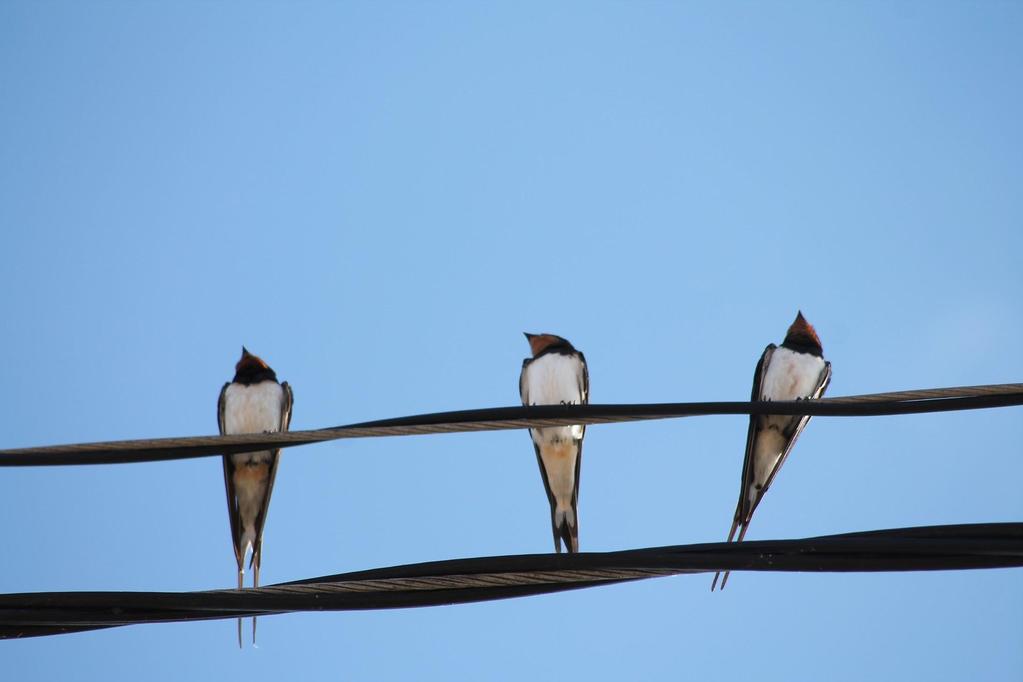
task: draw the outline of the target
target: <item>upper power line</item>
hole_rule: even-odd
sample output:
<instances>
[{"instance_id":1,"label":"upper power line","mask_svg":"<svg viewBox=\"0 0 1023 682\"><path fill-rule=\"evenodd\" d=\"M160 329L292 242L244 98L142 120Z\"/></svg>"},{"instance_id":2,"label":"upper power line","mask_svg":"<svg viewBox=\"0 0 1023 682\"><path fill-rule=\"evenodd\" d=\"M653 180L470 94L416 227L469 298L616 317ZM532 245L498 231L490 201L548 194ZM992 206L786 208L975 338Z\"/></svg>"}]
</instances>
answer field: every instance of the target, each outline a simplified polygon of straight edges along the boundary
<instances>
[{"instance_id":1,"label":"upper power line","mask_svg":"<svg viewBox=\"0 0 1023 682\"><path fill-rule=\"evenodd\" d=\"M271 448L284 448L339 439L469 432L652 420L696 416L766 414L853 417L916 414L1023 405L1023 383L913 390L801 401L775 401L693 402L603 405L558 405L490 408L419 415L312 430L223 436L200 436L74 444L0 450L0 466L44 466L128 463L182 459L247 452Z\"/></svg>"}]
</instances>

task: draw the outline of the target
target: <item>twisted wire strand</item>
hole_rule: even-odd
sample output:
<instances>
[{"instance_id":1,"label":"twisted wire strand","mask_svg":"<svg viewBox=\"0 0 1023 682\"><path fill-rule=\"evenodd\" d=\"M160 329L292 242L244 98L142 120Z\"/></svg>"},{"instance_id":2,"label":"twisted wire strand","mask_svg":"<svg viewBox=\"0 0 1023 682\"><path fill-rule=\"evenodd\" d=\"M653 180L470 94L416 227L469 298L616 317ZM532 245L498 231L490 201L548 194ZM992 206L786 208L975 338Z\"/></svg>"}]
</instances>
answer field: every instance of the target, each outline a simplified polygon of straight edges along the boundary
<instances>
[{"instance_id":1,"label":"twisted wire strand","mask_svg":"<svg viewBox=\"0 0 1023 682\"><path fill-rule=\"evenodd\" d=\"M980 396L1002 395L1017 392L1023 388L1023 384L1013 384L976 385L970 386L906 390L893 392L855 395L820 399L821 402L869 402L902 401Z\"/></svg>"},{"instance_id":2,"label":"twisted wire strand","mask_svg":"<svg viewBox=\"0 0 1023 682\"><path fill-rule=\"evenodd\" d=\"M145 623L204 620L308 611L341 611L434 606L537 595L686 573L699 573L726 570L860 572L979 569L1023 566L1023 523L995 523L891 529L802 539L683 545L602 553L522 555L461 559L414 564L315 578L252 589L231 589L194 592L61 592L0 595L0 638L38 636Z\"/></svg>"},{"instance_id":3,"label":"twisted wire strand","mask_svg":"<svg viewBox=\"0 0 1023 682\"><path fill-rule=\"evenodd\" d=\"M583 424L587 425L711 415L770 414L853 417L914 414L1023 405L1023 383L913 390L801 401L695 402L614 405L562 405L494 408L427 414L320 429L277 433L218 436L201 436L86 443L0 450L0 466L35 466L107 464L170 460L240 453L271 448L284 448L340 439L487 431Z\"/></svg>"}]
</instances>

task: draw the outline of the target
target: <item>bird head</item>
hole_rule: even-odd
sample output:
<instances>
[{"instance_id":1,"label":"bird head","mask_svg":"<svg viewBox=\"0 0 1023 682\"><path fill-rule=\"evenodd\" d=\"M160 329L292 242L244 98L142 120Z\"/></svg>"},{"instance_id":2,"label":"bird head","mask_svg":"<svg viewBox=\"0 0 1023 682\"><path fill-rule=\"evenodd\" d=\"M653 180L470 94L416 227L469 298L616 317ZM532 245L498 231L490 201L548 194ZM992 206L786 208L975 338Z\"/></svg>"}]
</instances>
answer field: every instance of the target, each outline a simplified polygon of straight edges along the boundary
<instances>
[{"instance_id":1,"label":"bird head","mask_svg":"<svg viewBox=\"0 0 1023 682\"><path fill-rule=\"evenodd\" d=\"M563 345L569 349L574 350L570 342L559 336L545 333L541 334L532 334L523 332L530 346L533 357L537 356L549 347L556 345Z\"/></svg>"},{"instance_id":2,"label":"bird head","mask_svg":"<svg viewBox=\"0 0 1023 682\"><path fill-rule=\"evenodd\" d=\"M795 319L789 328L783 343L788 346L800 346L814 348L820 353L822 352L822 346L819 338L813 326L811 326L799 310Z\"/></svg>"},{"instance_id":3,"label":"bird head","mask_svg":"<svg viewBox=\"0 0 1023 682\"><path fill-rule=\"evenodd\" d=\"M236 373L241 373L247 370L252 371L256 371L269 369L269 366L259 357L250 353L243 345L241 358L236 364Z\"/></svg>"}]
</instances>

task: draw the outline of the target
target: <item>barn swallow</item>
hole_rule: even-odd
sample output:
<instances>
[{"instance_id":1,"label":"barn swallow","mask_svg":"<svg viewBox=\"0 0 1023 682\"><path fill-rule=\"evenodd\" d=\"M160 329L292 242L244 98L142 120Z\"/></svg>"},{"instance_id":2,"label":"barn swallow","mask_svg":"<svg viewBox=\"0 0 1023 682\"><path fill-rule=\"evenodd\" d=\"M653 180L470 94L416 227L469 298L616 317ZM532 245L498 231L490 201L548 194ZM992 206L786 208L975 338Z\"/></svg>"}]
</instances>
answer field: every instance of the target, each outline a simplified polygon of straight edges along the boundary
<instances>
[{"instance_id":1,"label":"barn swallow","mask_svg":"<svg viewBox=\"0 0 1023 682\"><path fill-rule=\"evenodd\" d=\"M751 401L818 399L823 395L831 379L831 364L823 359L823 350L816 332L799 311L780 347L771 344L767 346L756 367L751 397ZM739 528L738 543L743 540L752 516L809 420L809 416L787 415L751 415L749 425L739 498L727 542L731 542ZM725 572L721 588L727 583L729 572ZM717 573L712 584L713 590L721 573Z\"/></svg>"},{"instance_id":2,"label":"barn swallow","mask_svg":"<svg viewBox=\"0 0 1023 682\"><path fill-rule=\"evenodd\" d=\"M253 571L253 586L258 588L263 530L279 460L280 449L224 455L223 466L231 531L238 572L238 589L243 587L244 563L247 553L251 549L250 567ZM279 383L275 373L262 359L248 352L243 345L241 358L237 363L233 380L222 387L218 403L218 424L221 435L288 431L293 401L292 391L287 382ZM241 617L238 621L238 640L241 647ZM253 643L255 643L256 620L253 616Z\"/></svg>"},{"instance_id":3,"label":"barn swallow","mask_svg":"<svg viewBox=\"0 0 1023 682\"><path fill-rule=\"evenodd\" d=\"M577 513L580 469L585 425L573 425L565 427L531 428L530 432L550 506L555 550L560 554L562 541L569 553L578 553L578 520ZM523 361L519 385L523 405L587 404L589 396L589 380L585 357L565 339L551 334L525 334L533 355Z\"/></svg>"}]
</instances>

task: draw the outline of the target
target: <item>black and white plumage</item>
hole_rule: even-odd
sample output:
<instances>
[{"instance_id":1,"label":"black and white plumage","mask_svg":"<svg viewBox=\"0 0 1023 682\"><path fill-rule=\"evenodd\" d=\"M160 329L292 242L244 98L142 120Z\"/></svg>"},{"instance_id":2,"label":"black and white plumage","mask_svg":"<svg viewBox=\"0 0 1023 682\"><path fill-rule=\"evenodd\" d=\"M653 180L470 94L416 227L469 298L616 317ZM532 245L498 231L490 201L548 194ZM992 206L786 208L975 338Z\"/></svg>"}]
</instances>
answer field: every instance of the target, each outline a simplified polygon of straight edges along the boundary
<instances>
[{"instance_id":1,"label":"black and white plumage","mask_svg":"<svg viewBox=\"0 0 1023 682\"><path fill-rule=\"evenodd\" d=\"M280 449L226 455L222 458L232 539L238 570L238 589L243 588L244 564L247 553L251 550L250 566L253 570L253 586L258 588L263 530L279 461ZM221 435L288 431L294 397L287 382L279 383L275 373L262 359L250 353L243 347L234 378L221 389L218 404L218 424ZM238 640L241 647L241 619L238 620ZM256 619L253 617L253 643L255 639Z\"/></svg>"},{"instance_id":2,"label":"black and white plumage","mask_svg":"<svg viewBox=\"0 0 1023 682\"><path fill-rule=\"evenodd\" d=\"M569 553L578 552L578 493L585 425L574 425L566 427L532 428L530 432L551 510L551 518L555 549L559 554L562 550L562 542ZM565 339L551 334L526 334L533 356L524 360L519 383L522 405L588 404L589 396L589 380L585 357Z\"/></svg>"},{"instance_id":3,"label":"black and white plumage","mask_svg":"<svg viewBox=\"0 0 1023 682\"><path fill-rule=\"evenodd\" d=\"M824 360L821 343L814 329L799 311L781 346L768 345L756 367L751 398L754 401L816 399L823 395L831 379L831 363ZM731 543L738 529L738 543L743 540L752 516L792 449L801 432L809 421L810 416L774 415L751 415L748 431L740 492L734 518L727 541ZM730 574L726 572L720 586L723 590ZM721 574L716 574L712 586L713 591Z\"/></svg>"}]
</instances>

